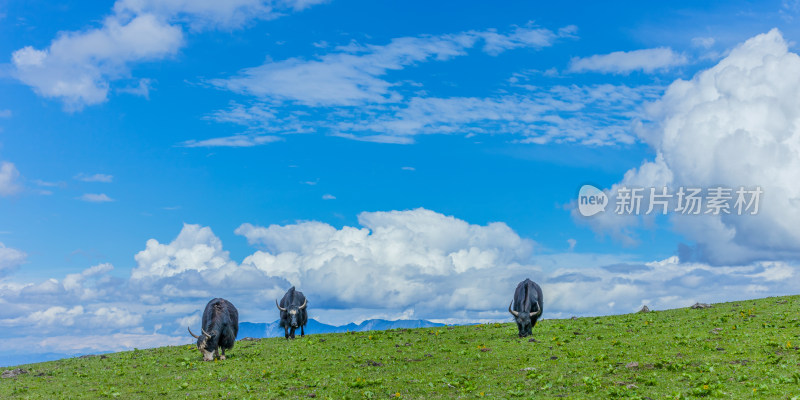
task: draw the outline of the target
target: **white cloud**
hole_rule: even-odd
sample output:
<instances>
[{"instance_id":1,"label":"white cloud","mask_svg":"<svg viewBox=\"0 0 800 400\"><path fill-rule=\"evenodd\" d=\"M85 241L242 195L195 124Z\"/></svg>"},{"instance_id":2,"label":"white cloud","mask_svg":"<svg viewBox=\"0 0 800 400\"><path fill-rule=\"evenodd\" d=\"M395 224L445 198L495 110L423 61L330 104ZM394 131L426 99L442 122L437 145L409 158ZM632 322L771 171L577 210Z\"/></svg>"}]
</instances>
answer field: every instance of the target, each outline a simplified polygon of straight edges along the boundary
<instances>
[{"instance_id":1,"label":"white cloud","mask_svg":"<svg viewBox=\"0 0 800 400\"><path fill-rule=\"evenodd\" d=\"M19 250L12 248L7 247L2 243L0 241L0 278L26 261L27 254Z\"/></svg>"},{"instance_id":2,"label":"white cloud","mask_svg":"<svg viewBox=\"0 0 800 400\"><path fill-rule=\"evenodd\" d=\"M135 256L138 266L132 270L131 279L135 281L153 277L160 278L173 276L188 270L199 271L218 269L232 264L227 252L222 250L222 243L213 233L210 228L196 225L185 224L177 238L169 244L162 244L154 239L147 240L146 249L140 252Z\"/></svg>"},{"instance_id":3,"label":"white cloud","mask_svg":"<svg viewBox=\"0 0 800 400\"><path fill-rule=\"evenodd\" d=\"M0 118L11 118L11 117L13 114L11 110L7 109L1 109L0 112Z\"/></svg>"},{"instance_id":4,"label":"white cloud","mask_svg":"<svg viewBox=\"0 0 800 400\"><path fill-rule=\"evenodd\" d=\"M86 193L77 199L88 202L100 203L105 202L112 202L115 200L103 193L99 194Z\"/></svg>"},{"instance_id":5,"label":"white cloud","mask_svg":"<svg viewBox=\"0 0 800 400\"><path fill-rule=\"evenodd\" d=\"M84 315L84 310L82 306L78 305L68 309L68 308L60 306L54 306L40 311L36 311L24 317L8 320L0 320L0 325L9 326L22 325L20 324L32 325L36 327L70 327L75 324L76 318Z\"/></svg>"},{"instance_id":6,"label":"white cloud","mask_svg":"<svg viewBox=\"0 0 800 400\"><path fill-rule=\"evenodd\" d=\"M195 30L214 28L227 29L240 28L247 23L255 19L273 19L279 17L287 10L299 11L325 1L315 0L281 0L277 1L255 0L231 0L225 1L203 0L118 0L114 6L114 12L120 15L132 14L137 15L150 13L188 24Z\"/></svg>"},{"instance_id":7,"label":"white cloud","mask_svg":"<svg viewBox=\"0 0 800 400\"><path fill-rule=\"evenodd\" d=\"M298 132L327 132L333 136L368 142L398 144L413 144L415 135L428 134L461 134L466 135L505 134L522 143L576 143L590 146L633 143L636 139L634 130L643 113L642 104L655 99L663 93L663 87L657 86L628 87L624 85L556 86L546 89L527 84L528 74L516 74L513 85L520 93L483 97L412 97L397 105L376 104L353 108L316 108L313 114L321 116L313 121L303 117L301 112L290 111L288 116L281 116L274 106L258 102L246 107L234 102L229 109L215 112L209 118L221 122L242 124L252 133L241 137L249 145L252 138L276 134L288 134ZM183 144L195 144L191 140Z\"/></svg>"},{"instance_id":8,"label":"white cloud","mask_svg":"<svg viewBox=\"0 0 800 400\"><path fill-rule=\"evenodd\" d=\"M560 37L571 37L577 29L574 25L559 29L558 34L546 29L532 29L529 27L517 27L511 32L507 34L499 34L495 29L490 29L484 32L476 32L476 34L484 40L483 51L491 55L497 55L503 52L511 49L527 47L536 48L548 47L552 45L554 41Z\"/></svg>"},{"instance_id":9,"label":"white cloud","mask_svg":"<svg viewBox=\"0 0 800 400\"><path fill-rule=\"evenodd\" d=\"M322 133L358 141L394 144L412 144L419 134L461 134L470 136L490 133L513 135L513 140L522 143L575 143L592 146L634 143L637 138L633 132L641 112L639 105L660 95L664 88L657 86L628 87L624 85L556 86L545 88L535 86L529 72L516 74L498 94L487 97L430 97L417 89L420 84L406 81L393 82L386 77L392 71L404 69L424 62L445 61L477 49L492 55L515 48L539 48L552 45L560 38L574 37L575 27L565 27L556 32L526 25L501 33L493 29L440 35L396 38L384 45L362 45L354 42L311 60L298 58L267 62L260 66L243 70L231 78L211 81L217 86L239 93L250 95L255 99L248 104L231 103L227 109L216 111L207 117L218 122L238 124L248 128L245 134L227 138L211 139L210 145L227 145L230 139L237 145L254 145L254 138L271 138L275 135L298 133ZM196 146L198 142L192 139L181 145Z\"/></svg>"},{"instance_id":10,"label":"white cloud","mask_svg":"<svg viewBox=\"0 0 800 400\"><path fill-rule=\"evenodd\" d=\"M575 247L577 244L577 240L573 238L568 238L567 241L569 248L568 246L568 251L573 251Z\"/></svg>"},{"instance_id":11,"label":"white cloud","mask_svg":"<svg viewBox=\"0 0 800 400\"><path fill-rule=\"evenodd\" d=\"M185 147L251 147L275 142L284 140L280 137L267 135L236 135L232 136L222 137L202 140L189 140L182 143L181 145Z\"/></svg>"},{"instance_id":12,"label":"white cloud","mask_svg":"<svg viewBox=\"0 0 800 400\"><path fill-rule=\"evenodd\" d=\"M37 186L46 187L53 187L64 188L66 187L66 183L62 181L57 182L53 182L38 180L38 179L33 181Z\"/></svg>"},{"instance_id":13,"label":"white cloud","mask_svg":"<svg viewBox=\"0 0 800 400\"><path fill-rule=\"evenodd\" d=\"M63 335L63 333L70 333L74 331L74 327L68 330L63 330L59 334L46 337L30 336L4 339L9 349L24 349L25 353L53 353L80 354L131 350L135 348L142 349L165 346L172 346L190 343L192 338L186 336L172 336L160 334L142 334L120 333L101 335L88 333L77 335Z\"/></svg>"},{"instance_id":14,"label":"white cloud","mask_svg":"<svg viewBox=\"0 0 800 400\"><path fill-rule=\"evenodd\" d=\"M79 273L66 275L61 284L64 290L69 293L77 299L85 301L103 297L110 293L106 289L92 285L86 285L89 280L96 280L101 284L110 281L106 274L112 270L113 266L107 263L103 263L89 268Z\"/></svg>"},{"instance_id":15,"label":"white cloud","mask_svg":"<svg viewBox=\"0 0 800 400\"><path fill-rule=\"evenodd\" d=\"M324 194L322 197L323 200L335 200L336 198L336 197L330 194Z\"/></svg>"},{"instance_id":16,"label":"white cloud","mask_svg":"<svg viewBox=\"0 0 800 400\"><path fill-rule=\"evenodd\" d=\"M471 225L461 220L423 209L406 211L360 213L359 221L363 228L347 227L339 229L317 222L307 222L294 225L260 228L244 224L236 232L247 237L248 242L261 245L272 252L259 251L245 259L241 265L252 265L270 275L283 277L293 284L313 293L316 303L330 303L329 308L341 308L369 304L375 308L416 307L417 311L434 309L438 300L449 299L455 288L468 287L480 292L477 277L492 273L507 276L527 259L533 247L532 241L521 238L503 223L493 223L486 226ZM475 297L464 300L469 307L476 308L487 300ZM385 290L364 290L369 287L391 288L392 296L385 296Z\"/></svg>"},{"instance_id":17,"label":"white cloud","mask_svg":"<svg viewBox=\"0 0 800 400\"><path fill-rule=\"evenodd\" d=\"M547 90L535 88L535 92L486 98L456 97L451 98L413 97L403 107L394 107L371 118L365 117L363 110L358 110L359 115L333 126L342 136L355 139L384 138L383 142L406 143L413 142L413 136L420 134L506 134L515 136L522 143L534 143L563 142L589 145L628 144L635 142L633 125L641 112L640 103L654 98L663 91L660 87L650 86L634 88L621 85L596 85L592 86L556 86Z\"/></svg>"},{"instance_id":18,"label":"white cloud","mask_svg":"<svg viewBox=\"0 0 800 400\"><path fill-rule=\"evenodd\" d=\"M82 173L80 173L74 177L74 179L86 182L96 182L111 183L113 180L113 176L106 174L99 174L89 175Z\"/></svg>"},{"instance_id":19,"label":"white cloud","mask_svg":"<svg viewBox=\"0 0 800 400\"><path fill-rule=\"evenodd\" d=\"M132 313L127 310L116 307L102 307L91 313L90 324L95 327L102 327L121 328L132 327L141 325L143 321L143 317L140 315Z\"/></svg>"},{"instance_id":20,"label":"white cloud","mask_svg":"<svg viewBox=\"0 0 800 400\"><path fill-rule=\"evenodd\" d=\"M411 144L415 143L413 137L406 137L394 135L375 134L361 135L356 135L348 133L337 133L332 136L344 138L352 140L373 143L396 144Z\"/></svg>"},{"instance_id":21,"label":"white cloud","mask_svg":"<svg viewBox=\"0 0 800 400\"><path fill-rule=\"evenodd\" d=\"M537 48L549 46L560 36L549 30L529 27L517 27L509 34L500 34L493 30L483 31L473 31L435 36L404 37L392 39L387 45L362 45L355 43L337 47L337 52L327 54L316 60L292 58L276 62L269 62L257 67L244 69L232 78L213 80L213 84L235 92L278 101L291 101L310 106L350 106L371 103L397 102L403 97L393 88L394 84L382 78L390 71L399 70L420 63L432 61L445 61L464 54L482 40L484 44L483 51L495 55L506 50L521 47Z\"/></svg>"},{"instance_id":22,"label":"white cloud","mask_svg":"<svg viewBox=\"0 0 800 400\"><path fill-rule=\"evenodd\" d=\"M5 161L0 163L0 196L9 196L19 192L23 189L18 182L19 172L13 163Z\"/></svg>"},{"instance_id":23,"label":"white cloud","mask_svg":"<svg viewBox=\"0 0 800 400\"><path fill-rule=\"evenodd\" d=\"M149 100L150 91L153 85L153 80L146 78L141 78L135 86L121 87L117 89L117 92L130 94L135 96L139 96Z\"/></svg>"},{"instance_id":24,"label":"white cloud","mask_svg":"<svg viewBox=\"0 0 800 400\"><path fill-rule=\"evenodd\" d=\"M646 187L667 185L676 191L679 186L707 188L720 186L736 189L741 186L762 188L758 215L722 215L682 216L673 213L672 223L677 231L696 243L694 249L684 248L682 257L708 261L716 264L745 263L755 260L800 259L800 158L800 100L796 94L800 91L800 56L788 51L788 45L778 30L751 38L734 49L714 67L700 72L689 81L677 80L668 89L662 98L647 109L651 121L640 133L641 138L652 146L657 154L656 159L626 173L622 181L613 188L611 194L621 185ZM628 229L627 236L640 220L608 217L591 220L600 231Z\"/></svg>"},{"instance_id":25,"label":"white cloud","mask_svg":"<svg viewBox=\"0 0 800 400\"><path fill-rule=\"evenodd\" d=\"M623 74L627 74L636 71L642 71L646 73L653 73L653 72L687 64L688 60L684 55L675 52L671 49L662 47L660 48L646 49L629 51L618 51L603 55L595 55L583 58L573 58L570 63L569 72L593 72Z\"/></svg>"},{"instance_id":26,"label":"white cloud","mask_svg":"<svg viewBox=\"0 0 800 400\"><path fill-rule=\"evenodd\" d=\"M317 2L304 0L271 2L260 0L236 0L223 2L203 0L198 1L178 0L159 1L149 0L120 0L115 3L112 14L103 19L101 26L78 31L60 33L47 48L39 49L27 46L12 53L13 73L16 78L33 88L39 96L61 100L69 111L79 110L86 106L106 102L112 81L131 79L130 67L137 63L164 59L175 55L185 42L182 24L187 24L195 30L210 28L234 29L253 19L268 19L278 17L282 11L289 9L299 10ZM138 88L122 87L121 91L147 96L150 88L148 79L138 79Z\"/></svg>"},{"instance_id":27,"label":"white cloud","mask_svg":"<svg viewBox=\"0 0 800 400\"><path fill-rule=\"evenodd\" d=\"M691 39L692 46L707 49L711 48L715 43L717 41L712 37L695 37Z\"/></svg>"},{"instance_id":28,"label":"white cloud","mask_svg":"<svg viewBox=\"0 0 800 400\"><path fill-rule=\"evenodd\" d=\"M123 19L117 16L106 17L101 27L81 32L69 32L60 34L45 50L39 50L28 46L14 52L12 58L17 78L34 89L40 96L60 99L69 110L79 110L86 105L98 104L106 101L109 88L109 81L128 77L128 63L160 59L175 54L184 42L181 28L167 24L161 17L149 14L142 14L129 19Z\"/></svg>"}]
</instances>

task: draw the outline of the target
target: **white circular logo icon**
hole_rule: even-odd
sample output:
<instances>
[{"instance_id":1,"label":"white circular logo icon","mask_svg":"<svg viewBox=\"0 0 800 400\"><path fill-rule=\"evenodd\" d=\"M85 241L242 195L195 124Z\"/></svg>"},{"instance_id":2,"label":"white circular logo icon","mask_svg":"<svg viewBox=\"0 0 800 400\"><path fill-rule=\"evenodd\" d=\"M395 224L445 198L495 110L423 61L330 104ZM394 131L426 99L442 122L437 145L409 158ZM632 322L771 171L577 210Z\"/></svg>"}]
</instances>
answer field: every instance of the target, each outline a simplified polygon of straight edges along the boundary
<instances>
[{"instance_id":1,"label":"white circular logo icon","mask_svg":"<svg viewBox=\"0 0 800 400\"><path fill-rule=\"evenodd\" d=\"M608 203L608 197L603 191L591 185L584 185L579 189L578 204L579 212L584 216L591 216L604 211Z\"/></svg>"}]
</instances>

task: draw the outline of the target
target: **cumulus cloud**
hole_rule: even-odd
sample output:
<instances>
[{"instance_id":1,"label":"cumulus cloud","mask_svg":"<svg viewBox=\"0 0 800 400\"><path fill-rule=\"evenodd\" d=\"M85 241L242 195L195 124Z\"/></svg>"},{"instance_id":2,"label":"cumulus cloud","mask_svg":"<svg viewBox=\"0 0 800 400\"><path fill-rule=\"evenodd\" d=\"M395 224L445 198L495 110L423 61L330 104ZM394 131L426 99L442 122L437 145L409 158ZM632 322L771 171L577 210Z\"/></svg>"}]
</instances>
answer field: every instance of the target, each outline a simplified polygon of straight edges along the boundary
<instances>
[{"instance_id":1,"label":"cumulus cloud","mask_svg":"<svg viewBox=\"0 0 800 400\"><path fill-rule=\"evenodd\" d=\"M185 224L177 238L169 244L162 244L154 239L147 240L146 248L135 256L138 266L132 270L131 279L135 281L151 277L170 277L189 270L202 271L209 269L219 269L232 263L227 252L222 250L222 243L213 233L210 228L196 225Z\"/></svg>"},{"instance_id":2,"label":"cumulus cloud","mask_svg":"<svg viewBox=\"0 0 800 400\"><path fill-rule=\"evenodd\" d=\"M649 123L640 132L640 137L653 147L657 155L655 159L627 172L621 182L611 187L612 202L620 186L634 187L667 186L675 191L681 186L707 189L719 186L737 189L742 186L752 190L759 186L763 190L757 215L720 214L694 215L672 214L671 221L676 230L694 242L693 246L684 247L681 256L688 260L698 260L719 264L737 264L760 260L796 260L800 257L800 187L795 183L800 181L800 103L796 94L800 89L800 57L789 50L786 42L778 30L753 37L734 49L716 65L695 75L691 80L678 80L671 84L662 98L648 108ZM634 218L616 218L611 214L590 221L597 230L617 232L629 238L641 220Z\"/></svg>"},{"instance_id":3,"label":"cumulus cloud","mask_svg":"<svg viewBox=\"0 0 800 400\"><path fill-rule=\"evenodd\" d=\"M623 74L628 74L635 71L641 71L647 73L653 73L653 72L687 64L688 60L684 55L675 52L671 49L662 47L660 48L646 49L629 51L619 51L601 55L595 55L583 58L573 58L570 63L569 72L593 72Z\"/></svg>"},{"instance_id":4,"label":"cumulus cloud","mask_svg":"<svg viewBox=\"0 0 800 400\"><path fill-rule=\"evenodd\" d=\"M281 276L296 286L306 288L316 302L326 304L331 308L345 308L367 305L376 308L415 307L418 311L435 309L446 299L449 308L457 306L475 309L488 300L475 296L452 300L453 291L467 286L479 293L483 291L475 278L501 268L522 268L520 263L529 256L534 245L532 241L521 238L503 223L493 223L486 226L472 225L464 221L423 209L405 211L361 213L358 220L362 227L344 227L340 229L318 222L306 222L285 226L255 227L245 223L236 232L246 237L250 243L262 246L270 251L258 251L244 260L241 265L252 265L270 275Z\"/></svg>"},{"instance_id":5,"label":"cumulus cloud","mask_svg":"<svg viewBox=\"0 0 800 400\"><path fill-rule=\"evenodd\" d=\"M45 328L49 330L63 333L63 328L71 328L80 325L79 329L86 329L82 327L90 327L94 330L105 328L122 328L140 325L144 321L141 315L134 314L126 310L115 307L102 307L92 311L85 310L83 306L77 305L70 308L59 306L50 307L44 310L36 311L25 316L12 319L0 319L0 326L15 326L24 325L30 328Z\"/></svg>"},{"instance_id":6,"label":"cumulus cloud","mask_svg":"<svg viewBox=\"0 0 800 400\"><path fill-rule=\"evenodd\" d=\"M217 86L239 93L248 94L259 98L294 102L310 106L350 106L372 103L398 102L403 96L393 88L394 84L382 78L390 71L399 70L421 63L433 61L444 61L467 54L468 50L483 41L483 51L495 55L507 50L520 47L539 48L549 46L561 35L570 34L570 30L558 34L546 29L530 27L517 27L511 33L501 34L494 30L465 32L445 35L394 38L386 45L363 45L356 43L337 47L335 52L327 54L315 60L292 58L242 70L234 77L211 81Z\"/></svg>"},{"instance_id":7,"label":"cumulus cloud","mask_svg":"<svg viewBox=\"0 0 800 400\"><path fill-rule=\"evenodd\" d=\"M32 87L40 96L62 100L68 109L78 110L87 105L97 104L106 101L109 88L109 81L129 76L128 63L160 59L175 54L184 42L183 34L180 28L168 24L163 18L150 14L143 14L126 19L116 16L106 17L102 27L80 32L61 33L46 49L41 50L28 46L14 52L12 56L15 76L24 83Z\"/></svg>"},{"instance_id":8,"label":"cumulus cloud","mask_svg":"<svg viewBox=\"0 0 800 400\"><path fill-rule=\"evenodd\" d=\"M209 299L224 292L231 301L241 298L251 303L256 302L261 306L267 305L286 283L284 279L269 274L250 265L241 265L230 259L229 253L223 249L221 240L208 228L186 223L177 238L168 244L163 244L154 239L148 240L145 249L136 254L137 267L132 270L129 284L136 293L141 293L140 299L150 304L179 299Z\"/></svg>"},{"instance_id":9,"label":"cumulus cloud","mask_svg":"<svg viewBox=\"0 0 800 400\"><path fill-rule=\"evenodd\" d=\"M58 306L51 307L45 310L40 311L36 311L25 317L15 320L2 320L0 323L7 325L24 324L32 324L38 327L47 326L51 326L69 327L75 324L75 318L84 314L84 310L82 306L78 305L68 309L64 307Z\"/></svg>"},{"instance_id":10,"label":"cumulus cloud","mask_svg":"<svg viewBox=\"0 0 800 400\"><path fill-rule=\"evenodd\" d=\"M114 268L110 263L102 263L87 269L79 273L66 275L61 284L64 290L69 293L77 299L83 301L91 300L104 297L110 292L102 287L102 284L109 282L111 278L106 274ZM99 284L97 287L86 285L89 280L94 280Z\"/></svg>"},{"instance_id":11,"label":"cumulus cloud","mask_svg":"<svg viewBox=\"0 0 800 400\"><path fill-rule=\"evenodd\" d=\"M527 276L542 284L548 317L633 312L644 304L659 309L682 307L698 301L711 302L743 299L775 294L790 294L800 279L791 264L780 262L765 262L717 267L697 262L683 262L676 257L658 261L637 262L629 257L574 253L534 255L535 243L518 235L504 223L476 225L424 209L406 211L366 212L359 215L360 227L343 227L339 229L316 221L261 227L244 224L235 232L246 237L249 243L265 248L244 259L242 265L252 264L269 275L281 276L305 292L317 307L325 307L337 315L336 310L364 309L367 305L375 309L397 313L412 310L415 318L445 318L450 322L506 318L504 307L514 286ZM329 316L322 312L321 318L342 318Z\"/></svg>"},{"instance_id":12,"label":"cumulus cloud","mask_svg":"<svg viewBox=\"0 0 800 400\"><path fill-rule=\"evenodd\" d=\"M100 26L78 31L60 33L45 49L37 49L29 45L12 53L13 73L15 77L32 88L39 96L61 100L69 111L79 110L86 106L106 102L112 82L131 78L131 66L137 63L164 59L175 55L185 42L185 35L181 26L185 24L196 30L212 28L234 29L253 19L267 19L279 16L283 10L301 9L317 2L305 0L270 2L262 0L202 1L171 0L167 1L137 0L119 0L114 5L112 14L104 18ZM133 92L148 95L150 80L137 80L139 87ZM131 92L130 88L120 90Z\"/></svg>"},{"instance_id":13,"label":"cumulus cloud","mask_svg":"<svg viewBox=\"0 0 800 400\"><path fill-rule=\"evenodd\" d=\"M0 196L9 196L20 192L22 188L18 181L20 173L12 162L3 161L0 165Z\"/></svg>"}]
</instances>

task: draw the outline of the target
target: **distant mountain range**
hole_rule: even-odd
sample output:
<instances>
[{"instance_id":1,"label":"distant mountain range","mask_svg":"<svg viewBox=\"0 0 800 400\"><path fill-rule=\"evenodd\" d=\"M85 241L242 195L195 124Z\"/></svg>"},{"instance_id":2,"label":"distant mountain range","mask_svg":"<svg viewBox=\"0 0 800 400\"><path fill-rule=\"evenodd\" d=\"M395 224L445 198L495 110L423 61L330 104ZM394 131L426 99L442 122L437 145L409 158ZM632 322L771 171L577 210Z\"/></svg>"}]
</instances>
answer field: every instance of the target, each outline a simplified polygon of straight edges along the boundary
<instances>
[{"instance_id":1,"label":"distant mountain range","mask_svg":"<svg viewBox=\"0 0 800 400\"><path fill-rule=\"evenodd\" d=\"M384 330L404 328L420 328L445 326L445 324L431 322L426 320L401 320L389 321L381 319L374 319L366 320L359 324L352 323L340 326L335 326L322 323L310 318L305 328L305 334L335 333L344 332L359 332L377 330ZM241 339L247 337L257 338L274 337L284 337L284 329L279 326L279 321L277 320L271 323L262 323L240 322L237 339ZM299 328L295 333L296 337L300 335Z\"/></svg>"}]
</instances>

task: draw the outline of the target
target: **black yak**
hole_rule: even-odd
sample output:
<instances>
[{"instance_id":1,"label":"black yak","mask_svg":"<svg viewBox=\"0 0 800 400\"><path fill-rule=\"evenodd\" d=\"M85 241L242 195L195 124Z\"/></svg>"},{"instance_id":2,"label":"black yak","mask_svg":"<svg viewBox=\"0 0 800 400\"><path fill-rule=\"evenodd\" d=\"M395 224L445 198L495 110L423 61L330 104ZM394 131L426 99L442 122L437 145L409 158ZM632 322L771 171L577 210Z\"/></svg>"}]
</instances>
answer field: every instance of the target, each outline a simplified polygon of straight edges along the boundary
<instances>
[{"instance_id":1,"label":"black yak","mask_svg":"<svg viewBox=\"0 0 800 400\"><path fill-rule=\"evenodd\" d=\"M513 299L508 310L514 317L518 327L519 337L524 337L532 334L532 329L541 315L543 310L542 301L542 292L540 286L529 279L526 279L519 283L515 291Z\"/></svg>"},{"instance_id":2,"label":"black yak","mask_svg":"<svg viewBox=\"0 0 800 400\"><path fill-rule=\"evenodd\" d=\"M276 305L280 312L280 326L285 329L285 339L295 338L295 330L299 327L301 331L301 337L304 336L304 327L308 322L307 305L307 300L301 291L296 291L293 285L287 292L280 301L279 305L276 299Z\"/></svg>"},{"instance_id":3,"label":"black yak","mask_svg":"<svg viewBox=\"0 0 800 400\"><path fill-rule=\"evenodd\" d=\"M238 310L228 301L221 298L214 298L206 306L202 319L201 336L195 335L189 328L189 333L197 339L197 348L202 353L204 361L213 361L218 355L220 360L226 360L225 351L233 348L238 331Z\"/></svg>"}]
</instances>

